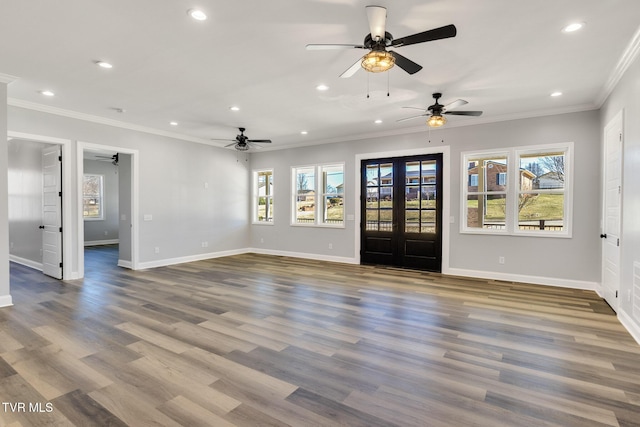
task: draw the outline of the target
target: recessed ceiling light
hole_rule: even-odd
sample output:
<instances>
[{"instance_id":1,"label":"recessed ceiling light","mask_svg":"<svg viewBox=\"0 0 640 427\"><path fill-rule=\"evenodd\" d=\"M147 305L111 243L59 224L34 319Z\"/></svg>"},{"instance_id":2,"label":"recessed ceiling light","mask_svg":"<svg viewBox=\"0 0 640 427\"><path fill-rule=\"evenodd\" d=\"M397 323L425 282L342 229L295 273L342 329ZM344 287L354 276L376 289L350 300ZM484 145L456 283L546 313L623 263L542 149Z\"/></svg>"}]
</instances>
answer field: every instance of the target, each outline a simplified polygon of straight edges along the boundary
<instances>
[{"instance_id":1,"label":"recessed ceiling light","mask_svg":"<svg viewBox=\"0 0 640 427\"><path fill-rule=\"evenodd\" d=\"M199 21L203 21L207 19L207 15L202 11L197 9L188 9L188 14L194 19Z\"/></svg>"},{"instance_id":2,"label":"recessed ceiling light","mask_svg":"<svg viewBox=\"0 0 640 427\"><path fill-rule=\"evenodd\" d=\"M304 130L300 132L302 135L307 135L308 133L309 132Z\"/></svg>"},{"instance_id":3,"label":"recessed ceiling light","mask_svg":"<svg viewBox=\"0 0 640 427\"><path fill-rule=\"evenodd\" d=\"M373 122L376 124L381 124L382 122L382 120L380 119L378 119Z\"/></svg>"},{"instance_id":4,"label":"recessed ceiling light","mask_svg":"<svg viewBox=\"0 0 640 427\"><path fill-rule=\"evenodd\" d=\"M324 84L319 84L321 85L316 86L316 89L319 91L325 91L329 89L329 87L328 86Z\"/></svg>"},{"instance_id":5,"label":"recessed ceiling light","mask_svg":"<svg viewBox=\"0 0 640 427\"><path fill-rule=\"evenodd\" d=\"M237 106L232 106L228 108L230 109L228 110L234 111L238 111L241 109Z\"/></svg>"},{"instance_id":6,"label":"recessed ceiling light","mask_svg":"<svg viewBox=\"0 0 640 427\"><path fill-rule=\"evenodd\" d=\"M563 93L559 91L558 91L551 93L550 96L553 97L558 97L562 95Z\"/></svg>"},{"instance_id":7,"label":"recessed ceiling light","mask_svg":"<svg viewBox=\"0 0 640 427\"><path fill-rule=\"evenodd\" d=\"M574 32L579 30L584 27L585 23L583 22L575 22L577 23L572 23L566 26L562 29L563 32L568 33Z\"/></svg>"},{"instance_id":8,"label":"recessed ceiling light","mask_svg":"<svg viewBox=\"0 0 640 427\"><path fill-rule=\"evenodd\" d=\"M113 65L107 62L101 61L97 61L96 64L97 65L102 68L106 69L110 69L113 68Z\"/></svg>"},{"instance_id":9,"label":"recessed ceiling light","mask_svg":"<svg viewBox=\"0 0 640 427\"><path fill-rule=\"evenodd\" d=\"M172 121L169 123L171 126L178 126L178 122Z\"/></svg>"},{"instance_id":10,"label":"recessed ceiling light","mask_svg":"<svg viewBox=\"0 0 640 427\"><path fill-rule=\"evenodd\" d=\"M51 97L55 95L54 92L53 92L49 90L44 90L40 92L42 95Z\"/></svg>"}]
</instances>

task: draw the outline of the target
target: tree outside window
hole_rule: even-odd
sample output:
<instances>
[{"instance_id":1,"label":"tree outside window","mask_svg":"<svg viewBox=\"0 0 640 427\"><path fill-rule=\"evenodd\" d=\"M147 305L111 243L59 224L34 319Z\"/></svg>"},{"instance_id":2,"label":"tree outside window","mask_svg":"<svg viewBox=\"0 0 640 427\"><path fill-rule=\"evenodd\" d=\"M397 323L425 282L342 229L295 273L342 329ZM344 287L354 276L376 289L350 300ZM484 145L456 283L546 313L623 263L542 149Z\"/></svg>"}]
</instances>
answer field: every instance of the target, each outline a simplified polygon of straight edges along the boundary
<instances>
[{"instance_id":1,"label":"tree outside window","mask_svg":"<svg viewBox=\"0 0 640 427\"><path fill-rule=\"evenodd\" d=\"M100 220L104 219L104 209L103 205L104 195L103 193L104 189L104 179L103 175L89 174L85 174L83 181L83 218L90 220Z\"/></svg>"}]
</instances>

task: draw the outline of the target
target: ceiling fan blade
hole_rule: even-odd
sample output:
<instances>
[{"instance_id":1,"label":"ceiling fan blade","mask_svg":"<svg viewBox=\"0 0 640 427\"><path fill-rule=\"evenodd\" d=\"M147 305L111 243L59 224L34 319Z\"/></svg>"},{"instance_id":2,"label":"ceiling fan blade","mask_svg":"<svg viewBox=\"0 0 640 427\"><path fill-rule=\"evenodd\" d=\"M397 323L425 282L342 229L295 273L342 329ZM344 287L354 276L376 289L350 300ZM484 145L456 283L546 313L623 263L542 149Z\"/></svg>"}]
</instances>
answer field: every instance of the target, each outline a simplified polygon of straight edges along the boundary
<instances>
[{"instance_id":1,"label":"ceiling fan blade","mask_svg":"<svg viewBox=\"0 0 640 427\"><path fill-rule=\"evenodd\" d=\"M307 50L322 50L343 49L368 49L364 45L344 44L307 44L306 47Z\"/></svg>"},{"instance_id":2,"label":"ceiling fan blade","mask_svg":"<svg viewBox=\"0 0 640 427\"><path fill-rule=\"evenodd\" d=\"M361 67L362 58L359 58L356 62L339 76L341 78L348 78L354 75Z\"/></svg>"},{"instance_id":3,"label":"ceiling fan blade","mask_svg":"<svg viewBox=\"0 0 640 427\"><path fill-rule=\"evenodd\" d=\"M420 43L454 37L456 36L457 30L455 26L451 24L446 26L426 31L412 35L396 39L392 41L391 46L395 47L404 46Z\"/></svg>"},{"instance_id":4,"label":"ceiling fan blade","mask_svg":"<svg viewBox=\"0 0 640 427\"><path fill-rule=\"evenodd\" d=\"M411 75L416 73L422 69L422 66L414 62L394 51L389 52L395 59L395 64Z\"/></svg>"},{"instance_id":5,"label":"ceiling fan blade","mask_svg":"<svg viewBox=\"0 0 640 427\"><path fill-rule=\"evenodd\" d=\"M456 108L457 108L463 105L468 104L468 102L464 100L460 99L457 100L452 102L448 104L443 107L446 110L450 110Z\"/></svg>"},{"instance_id":6,"label":"ceiling fan blade","mask_svg":"<svg viewBox=\"0 0 640 427\"><path fill-rule=\"evenodd\" d=\"M254 143L271 143L272 141L267 139L261 140L250 139L245 142Z\"/></svg>"},{"instance_id":7,"label":"ceiling fan blade","mask_svg":"<svg viewBox=\"0 0 640 427\"><path fill-rule=\"evenodd\" d=\"M228 144L224 146L225 148L228 147L235 146L237 143L237 141L233 141L235 142Z\"/></svg>"},{"instance_id":8,"label":"ceiling fan blade","mask_svg":"<svg viewBox=\"0 0 640 427\"><path fill-rule=\"evenodd\" d=\"M418 118L423 117L427 117L431 115L432 114L426 113L424 114L419 115L403 118L395 121L400 122L401 122Z\"/></svg>"},{"instance_id":9,"label":"ceiling fan blade","mask_svg":"<svg viewBox=\"0 0 640 427\"><path fill-rule=\"evenodd\" d=\"M386 17L387 17L386 13L387 11L385 7L377 6L366 6L366 11L370 29L370 34L373 41L384 40L385 36Z\"/></svg>"},{"instance_id":10,"label":"ceiling fan blade","mask_svg":"<svg viewBox=\"0 0 640 427\"><path fill-rule=\"evenodd\" d=\"M409 109L413 109L420 110L426 112L427 112L427 109L426 108L416 107L410 107L404 106L406 107L400 107L402 108Z\"/></svg>"},{"instance_id":11,"label":"ceiling fan blade","mask_svg":"<svg viewBox=\"0 0 640 427\"><path fill-rule=\"evenodd\" d=\"M257 149L262 149L263 147L259 145L254 144L250 142L247 145L252 148Z\"/></svg>"},{"instance_id":12,"label":"ceiling fan blade","mask_svg":"<svg viewBox=\"0 0 640 427\"><path fill-rule=\"evenodd\" d=\"M480 116L484 112L480 111L448 111L443 113L443 114L450 115L472 116Z\"/></svg>"}]
</instances>

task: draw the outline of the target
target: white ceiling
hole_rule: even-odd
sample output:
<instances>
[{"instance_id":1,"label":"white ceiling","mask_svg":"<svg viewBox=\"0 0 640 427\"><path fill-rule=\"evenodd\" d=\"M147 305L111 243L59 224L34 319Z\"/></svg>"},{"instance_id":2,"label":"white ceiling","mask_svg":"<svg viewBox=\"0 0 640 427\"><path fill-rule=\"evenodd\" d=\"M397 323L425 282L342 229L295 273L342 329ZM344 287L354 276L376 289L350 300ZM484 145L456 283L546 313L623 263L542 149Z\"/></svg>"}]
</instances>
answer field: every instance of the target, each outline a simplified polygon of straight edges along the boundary
<instances>
[{"instance_id":1,"label":"white ceiling","mask_svg":"<svg viewBox=\"0 0 640 427\"><path fill-rule=\"evenodd\" d=\"M432 104L432 92L443 92L442 104L461 98L469 102L463 109L485 111L482 117L450 117L448 126L452 126L598 108L628 57L637 50L640 1L636 0L408 0L397 2L386 0L255 0L231 1L195 0L55 0L1 0L0 9L0 73L19 77L9 87L9 104L68 114L81 113L92 119L177 136L194 141L223 146L210 138L233 139L242 125L251 139L273 139L271 149L427 130L421 119L397 123L398 119L416 114L402 106L425 107ZM366 51L354 50L307 51L306 43L337 43L360 44L369 30L364 6L371 3L387 7L387 31L397 38L449 24L457 26L457 37L399 48L398 52L425 67L412 76L395 66L389 73L371 74L361 70L348 80L337 77ZM186 14L189 8L200 8L210 16L206 21L196 22ZM587 23L580 32L565 34L560 30L574 20ZM94 65L97 60L109 61L115 67L107 71ZM324 93L314 89L321 83L331 87ZM46 98L39 92L48 88L56 94ZM561 90L565 95L553 99L549 94ZM233 104L241 107L238 113L228 110Z\"/></svg>"}]
</instances>

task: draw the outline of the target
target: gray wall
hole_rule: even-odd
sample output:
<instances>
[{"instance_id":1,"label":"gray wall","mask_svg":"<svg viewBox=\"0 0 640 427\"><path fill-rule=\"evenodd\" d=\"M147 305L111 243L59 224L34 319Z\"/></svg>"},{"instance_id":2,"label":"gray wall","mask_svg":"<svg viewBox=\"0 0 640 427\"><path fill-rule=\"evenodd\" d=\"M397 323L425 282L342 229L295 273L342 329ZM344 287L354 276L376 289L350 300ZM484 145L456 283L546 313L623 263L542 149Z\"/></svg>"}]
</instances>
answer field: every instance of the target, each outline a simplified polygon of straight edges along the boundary
<instances>
[{"instance_id":1,"label":"gray wall","mask_svg":"<svg viewBox=\"0 0 640 427\"><path fill-rule=\"evenodd\" d=\"M9 164L8 169L9 191L9 231L10 253L13 257L17 257L18 261L36 268L41 268L42 260L42 231L38 228L42 224L43 213L42 196L43 190L42 151L48 144L16 139L11 139L9 143Z\"/></svg>"},{"instance_id":2,"label":"gray wall","mask_svg":"<svg viewBox=\"0 0 640 427\"><path fill-rule=\"evenodd\" d=\"M249 172L247 163L238 161L234 151L152 134L16 107L9 107L10 131L42 135L107 146L120 147L138 151L139 165L139 219L139 267L143 268L241 251L248 247L248 212ZM81 205L76 195L72 193L73 221L77 223ZM72 142L70 165L74 171L77 167L77 143ZM75 251L72 270L78 272L77 255ZM144 215L151 215L152 221L143 221ZM77 233L73 236L77 242Z\"/></svg>"},{"instance_id":3,"label":"gray wall","mask_svg":"<svg viewBox=\"0 0 640 427\"><path fill-rule=\"evenodd\" d=\"M448 273L492 277L501 277L539 282L544 281L562 285L594 288L600 280L600 260L598 231L599 217L596 194L599 184L599 118L597 110L585 112L451 128L431 132L430 139L426 128L418 133L278 151L252 153L252 169L274 168L274 196L276 216L273 225L251 225L251 247L267 253L287 252L304 256L308 254L359 260L356 250L358 219L347 221L345 229L333 229L290 226L291 198L290 167L329 162L345 162L345 181L346 215L356 214L356 158L367 154L419 149L425 147L450 146L450 214L455 222L449 225L450 239L449 266L443 266ZM461 157L463 151L557 143L574 141L574 209L572 238L554 238L474 235L459 233ZM498 256L506 256L505 265L498 264ZM327 249L331 242L334 249Z\"/></svg>"},{"instance_id":4,"label":"gray wall","mask_svg":"<svg viewBox=\"0 0 640 427\"><path fill-rule=\"evenodd\" d=\"M131 267L132 255L131 251L132 241L132 231L131 224L132 206L131 199L132 195L131 186L132 179L131 172L131 156L127 154L119 154L119 177L118 181L119 187L118 191L119 197L118 227L119 245L119 265Z\"/></svg>"},{"instance_id":5,"label":"gray wall","mask_svg":"<svg viewBox=\"0 0 640 427\"><path fill-rule=\"evenodd\" d=\"M109 241L118 240L119 236L119 167L114 165L109 161L88 160L84 159L84 174L96 174L105 176L103 182L104 200L104 218L101 220L84 220L84 236L85 244L91 244L98 243L102 241Z\"/></svg>"},{"instance_id":6,"label":"gray wall","mask_svg":"<svg viewBox=\"0 0 640 427\"><path fill-rule=\"evenodd\" d=\"M621 276L619 306L619 315L627 327L632 330L636 339L640 342L640 287L634 287L634 263L640 263L640 180L637 175L640 167L640 59L636 59L630 66L601 109L601 117L602 129L619 112L624 110L623 121L623 173L621 255ZM633 298L637 299L635 312L632 304ZM600 137L604 138L602 130ZM632 297L630 301L628 295Z\"/></svg>"}]
</instances>

